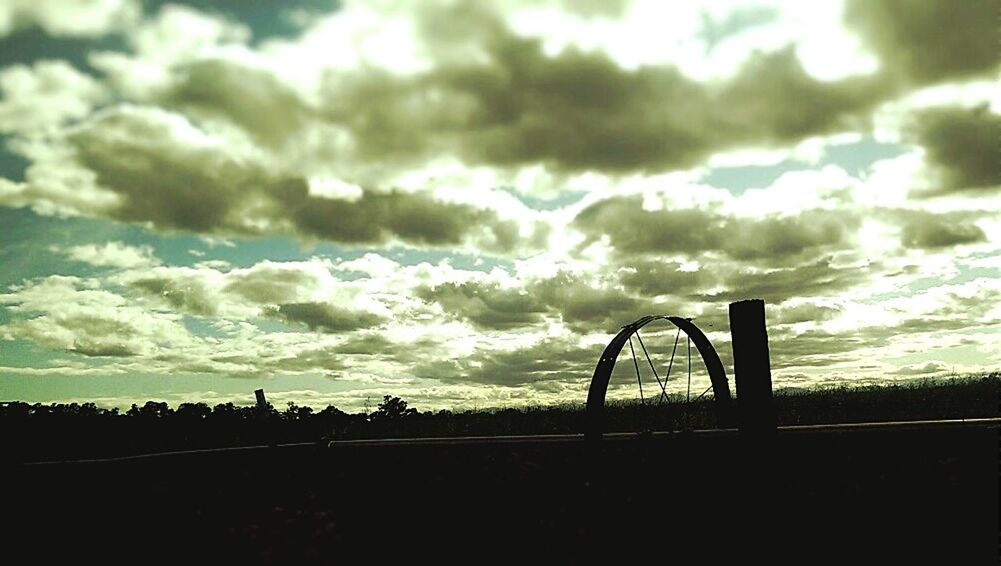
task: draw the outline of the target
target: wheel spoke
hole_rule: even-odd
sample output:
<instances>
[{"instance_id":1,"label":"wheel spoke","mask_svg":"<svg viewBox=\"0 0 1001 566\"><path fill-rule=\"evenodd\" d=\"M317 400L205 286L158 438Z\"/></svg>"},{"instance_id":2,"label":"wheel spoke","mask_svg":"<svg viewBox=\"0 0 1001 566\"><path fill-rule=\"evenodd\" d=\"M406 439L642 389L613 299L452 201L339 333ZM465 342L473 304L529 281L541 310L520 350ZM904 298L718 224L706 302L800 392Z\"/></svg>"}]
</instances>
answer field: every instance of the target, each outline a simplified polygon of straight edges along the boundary
<instances>
[{"instance_id":1,"label":"wheel spoke","mask_svg":"<svg viewBox=\"0 0 1001 566\"><path fill-rule=\"evenodd\" d=\"M666 393L666 386L673 366L673 362L675 358L676 353L681 330L679 326L678 330L672 351L671 357L667 371L664 381L663 394L665 398L669 400Z\"/></svg>"},{"instance_id":2,"label":"wheel spoke","mask_svg":"<svg viewBox=\"0 0 1001 566\"><path fill-rule=\"evenodd\" d=\"M691 338L689 335L688 340L688 358L687 362L688 366L688 381L686 393L686 403L690 402L691 380Z\"/></svg>"},{"instance_id":3,"label":"wheel spoke","mask_svg":"<svg viewBox=\"0 0 1001 566\"><path fill-rule=\"evenodd\" d=\"M712 387L711 383L693 402L696 402L704 396Z\"/></svg>"},{"instance_id":4,"label":"wheel spoke","mask_svg":"<svg viewBox=\"0 0 1001 566\"><path fill-rule=\"evenodd\" d=\"M657 382L661 389L661 396L658 397L658 406L661 402L661 400L667 398L666 391L666 382L662 383L658 373L649 355L641 336L638 331L635 333L650 367L655 376Z\"/></svg>"},{"instance_id":5,"label":"wheel spoke","mask_svg":"<svg viewBox=\"0 0 1001 566\"><path fill-rule=\"evenodd\" d=\"M641 404L645 404L643 392L642 382L635 352L632 339L630 335L629 340L630 349L638 383L641 400Z\"/></svg>"}]
</instances>

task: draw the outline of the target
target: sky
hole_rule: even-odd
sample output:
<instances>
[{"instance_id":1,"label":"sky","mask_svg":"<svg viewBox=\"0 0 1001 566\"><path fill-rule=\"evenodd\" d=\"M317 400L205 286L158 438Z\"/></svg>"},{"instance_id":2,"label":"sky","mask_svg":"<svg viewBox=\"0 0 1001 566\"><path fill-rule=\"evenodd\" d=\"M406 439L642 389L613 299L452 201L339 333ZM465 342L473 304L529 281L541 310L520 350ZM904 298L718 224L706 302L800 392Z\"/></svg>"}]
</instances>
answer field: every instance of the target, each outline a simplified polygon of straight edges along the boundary
<instances>
[{"instance_id":1,"label":"sky","mask_svg":"<svg viewBox=\"0 0 1001 566\"><path fill-rule=\"evenodd\" d=\"M999 0L696 1L620 0L291 2L87 0L8 0L0 4L0 400L87 402L123 407L146 401L251 403L259 386L272 402L371 410L384 394L401 396L421 410L582 403L600 351L619 327L648 313L691 317L710 337L733 378L726 305L745 298L765 299L775 388L868 384L996 370L1001 366L1001 51L997 50ZM663 374L675 331L649 327L645 339ZM629 399L636 384L631 360L618 364L609 397ZM695 359L694 394L709 380ZM668 390L689 390L675 374Z\"/></svg>"}]
</instances>

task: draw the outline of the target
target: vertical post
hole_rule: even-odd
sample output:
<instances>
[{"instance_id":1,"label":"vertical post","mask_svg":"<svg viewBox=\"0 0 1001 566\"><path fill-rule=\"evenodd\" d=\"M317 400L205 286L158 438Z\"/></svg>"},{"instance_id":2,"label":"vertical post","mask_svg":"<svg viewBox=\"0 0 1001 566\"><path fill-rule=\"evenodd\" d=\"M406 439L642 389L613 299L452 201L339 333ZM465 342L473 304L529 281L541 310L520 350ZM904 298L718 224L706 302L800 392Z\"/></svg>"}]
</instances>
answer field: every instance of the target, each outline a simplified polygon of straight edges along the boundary
<instances>
[{"instance_id":1,"label":"vertical post","mask_svg":"<svg viewBox=\"0 0 1001 566\"><path fill-rule=\"evenodd\" d=\"M277 433L274 429L277 423L273 422L270 416L269 406L267 402L263 388L255 390L256 404L258 416L256 425L259 437L264 443L272 447L276 446Z\"/></svg>"},{"instance_id":2,"label":"vertical post","mask_svg":"<svg viewBox=\"0 0 1001 566\"><path fill-rule=\"evenodd\" d=\"M769 349L766 327L764 301L760 299L750 299L729 304L729 314L732 343L740 431L746 433L765 434L774 432L776 427L772 396Z\"/></svg>"},{"instance_id":3,"label":"vertical post","mask_svg":"<svg viewBox=\"0 0 1001 566\"><path fill-rule=\"evenodd\" d=\"M267 414L268 405L265 396L264 389L256 389L255 392L257 408L259 412L263 415Z\"/></svg>"}]
</instances>

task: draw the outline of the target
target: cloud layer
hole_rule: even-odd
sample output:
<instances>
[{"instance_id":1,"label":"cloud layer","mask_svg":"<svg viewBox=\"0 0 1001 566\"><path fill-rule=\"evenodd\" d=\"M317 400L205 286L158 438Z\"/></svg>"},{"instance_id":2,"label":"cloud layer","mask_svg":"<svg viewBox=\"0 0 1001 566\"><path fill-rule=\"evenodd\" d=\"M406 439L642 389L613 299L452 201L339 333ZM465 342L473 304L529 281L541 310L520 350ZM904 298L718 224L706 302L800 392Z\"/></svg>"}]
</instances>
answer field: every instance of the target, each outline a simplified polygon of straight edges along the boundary
<instances>
[{"instance_id":1,"label":"cloud layer","mask_svg":"<svg viewBox=\"0 0 1001 566\"><path fill-rule=\"evenodd\" d=\"M0 127L6 156L27 166L0 170L0 206L30 209L34 221L86 216L115 235L74 233L4 261L59 267L27 275L0 293L0 337L21 348L40 346L52 357L2 369L7 372L189 374L229 376L323 376L354 404L365 391L408 392L439 403L552 401L579 394L609 333L638 316L655 313L694 316L728 359L726 303L753 296L767 301L776 383L933 374L946 367L979 368L997 364L1001 186L1001 110L995 91L1001 60L996 47L998 0L945 1L850 0L788 5L776 2L477 2L437 0L410 5L350 1L330 13L294 18L301 27L291 35L271 36L235 17L175 4L147 10L131 2L12 3L0 7L0 37L107 38L77 59L25 60L0 68ZM178 256L181 241L226 242L232 247L186 244L197 257ZM651 345L670 343L670 330L651 330ZM270 257L278 242L293 241L299 250ZM728 186L720 173L764 180Z\"/></svg>"}]
</instances>

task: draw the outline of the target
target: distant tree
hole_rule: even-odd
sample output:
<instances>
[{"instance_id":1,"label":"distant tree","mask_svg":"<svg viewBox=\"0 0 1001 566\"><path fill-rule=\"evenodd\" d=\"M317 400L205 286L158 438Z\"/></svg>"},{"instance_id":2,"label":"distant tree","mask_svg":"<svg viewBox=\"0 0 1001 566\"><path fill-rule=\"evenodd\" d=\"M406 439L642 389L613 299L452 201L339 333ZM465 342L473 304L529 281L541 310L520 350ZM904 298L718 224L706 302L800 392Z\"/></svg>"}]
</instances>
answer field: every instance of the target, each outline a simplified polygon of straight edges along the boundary
<instances>
[{"instance_id":1,"label":"distant tree","mask_svg":"<svg viewBox=\"0 0 1001 566\"><path fill-rule=\"evenodd\" d=\"M408 408L407 402L398 397L393 397L386 395L375 411L369 416L374 420L397 419L412 415L417 414L417 410L413 408Z\"/></svg>"},{"instance_id":2,"label":"distant tree","mask_svg":"<svg viewBox=\"0 0 1001 566\"><path fill-rule=\"evenodd\" d=\"M178 417L193 420L202 420L206 418L212 413L212 409L207 404L199 402L200 403L181 403L176 410L174 414Z\"/></svg>"},{"instance_id":3,"label":"distant tree","mask_svg":"<svg viewBox=\"0 0 1001 566\"><path fill-rule=\"evenodd\" d=\"M167 403L163 402L147 401L142 407L138 407L134 403L126 414L131 417L154 418L163 418L168 416L174 412Z\"/></svg>"},{"instance_id":4,"label":"distant tree","mask_svg":"<svg viewBox=\"0 0 1001 566\"><path fill-rule=\"evenodd\" d=\"M286 410L282 414L282 418L286 420L297 421L308 419L313 413L313 408L306 406L299 406L293 402L288 402Z\"/></svg>"},{"instance_id":5,"label":"distant tree","mask_svg":"<svg viewBox=\"0 0 1001 566\"><path fill-rule=\"evenodd\" d=\"M9 417L24 418L30 415L32 411L31 405L18 401L8 402L0 403L0 414L4 417Z\"/></svg>"},{"instance_id":6,"label":"distant tree","mask_svg":"<svg viewBox=\"0 0 1001 566\"><path fill-rule=\"evenodd\" d=\"M239 415L237 408L231 401L226 403L221 403L214 406L212 410L212 417L219 419L228 419L237 418Z\"/></svg>"},{"instance_id":7,"label":"distant tree","mask_svg":"<svg viewBox=\"0 0 1001 566\"><path fill-rule=\"evenodd\" d=\"M343 411L332 405L328 405L327 407L317 413L316 412L316 416L321 417L325 419L341 419L349 415Z\"/></svg>"}]
</instances>

